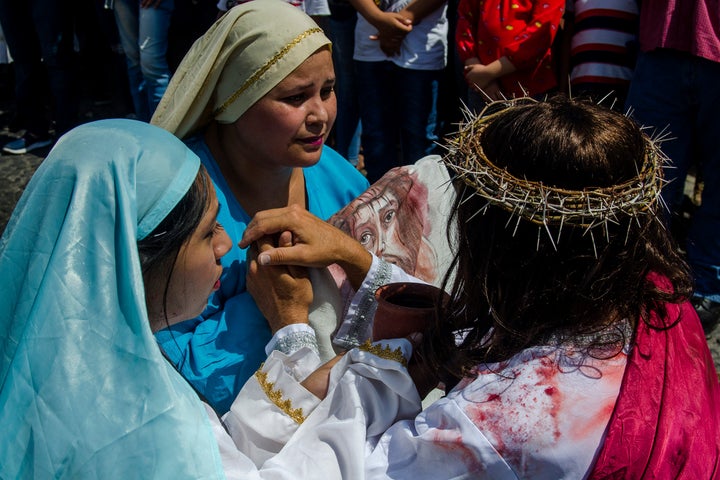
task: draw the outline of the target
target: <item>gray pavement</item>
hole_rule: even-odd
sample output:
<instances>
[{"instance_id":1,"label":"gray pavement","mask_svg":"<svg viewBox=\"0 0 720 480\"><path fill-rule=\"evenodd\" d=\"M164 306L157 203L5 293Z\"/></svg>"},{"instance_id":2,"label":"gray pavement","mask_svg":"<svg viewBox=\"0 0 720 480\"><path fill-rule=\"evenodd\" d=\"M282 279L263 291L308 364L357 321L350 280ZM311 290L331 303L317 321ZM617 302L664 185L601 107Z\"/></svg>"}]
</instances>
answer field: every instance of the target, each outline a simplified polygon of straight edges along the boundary
<instances>
[{"instance_id":1,"label":"gray pavement","mask_svg":"<svg viewBox=\"0 0 720 480\"><path fill-rule=\"evenodd\" d=\"M0 155L0 231L4 231L13 209L20 197L27 183L36 169L40 164L48 150L47 148L24 155L10 155L4 154ZM3 145L13 138L7 135L0 135L0 145Z\"/></svg>"}]
</instances>

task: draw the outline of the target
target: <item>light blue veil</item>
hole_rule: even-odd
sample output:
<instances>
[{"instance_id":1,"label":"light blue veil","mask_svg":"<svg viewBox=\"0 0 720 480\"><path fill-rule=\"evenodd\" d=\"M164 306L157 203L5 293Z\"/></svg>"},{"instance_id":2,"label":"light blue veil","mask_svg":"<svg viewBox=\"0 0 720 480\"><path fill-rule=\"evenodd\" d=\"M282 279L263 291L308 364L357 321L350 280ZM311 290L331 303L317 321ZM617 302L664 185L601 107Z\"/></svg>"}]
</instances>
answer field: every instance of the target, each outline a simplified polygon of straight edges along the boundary
<instances>
[{"instance_id":1,"label":"light blue veil","mask_svg":"<svg viewBox=\"0 0 720 480\"><path fill-rule=\"evenodd\" d=\"M173 135L157 127L133 120L105 120L82 125L61 138L32 178L16 208L0 243L0 478L194 479L223 478L218 449L204 407L195 393L163 357L149 328L137 243L167 215L188 190L198 172L200 160Z\"/></svg>"}]
</instances>

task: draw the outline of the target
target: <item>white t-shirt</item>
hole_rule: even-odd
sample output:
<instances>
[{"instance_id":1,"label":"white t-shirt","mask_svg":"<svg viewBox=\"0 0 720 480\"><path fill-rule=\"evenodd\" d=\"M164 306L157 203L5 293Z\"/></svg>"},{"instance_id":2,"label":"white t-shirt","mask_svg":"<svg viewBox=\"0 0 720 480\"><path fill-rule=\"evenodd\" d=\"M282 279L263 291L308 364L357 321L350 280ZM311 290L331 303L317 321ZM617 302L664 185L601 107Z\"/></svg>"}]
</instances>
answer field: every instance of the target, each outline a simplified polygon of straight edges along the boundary
<instances>
[{"instance_id":1,"label":"white t-shirt","mask_svg":"<svg viewBox=\"0 0 720 480\"><path fill-rule=\"evenodd\" d=\"M442 70L446 65L447 59L448 37L447 2L441 7L427 16L407 34L401 46L400 55L389 57L382 52L378 41L369 39L370 35L376 34L377 30L359 14L355 32L355 42L354 59L359 61L374 62L389 60L401 67L413 70ZM385 11L398 12L408 4L411 0L382 0L380 8Z\"/></svg>"}]
</instances>

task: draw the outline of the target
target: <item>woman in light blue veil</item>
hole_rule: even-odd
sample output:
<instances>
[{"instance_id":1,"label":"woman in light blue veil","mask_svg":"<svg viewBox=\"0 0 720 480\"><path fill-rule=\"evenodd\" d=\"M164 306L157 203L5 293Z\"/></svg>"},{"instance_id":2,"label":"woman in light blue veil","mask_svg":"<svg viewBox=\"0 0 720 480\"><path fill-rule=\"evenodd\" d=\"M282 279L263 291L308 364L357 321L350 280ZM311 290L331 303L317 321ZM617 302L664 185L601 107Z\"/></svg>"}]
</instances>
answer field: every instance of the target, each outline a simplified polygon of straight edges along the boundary
<instances>
[{"instance_id":1,"label":"woman in light blue veil","mask_svg":"<svg viewBox=\"0 0 720 480\"><path fill-rule=\"evenodd\" d=\"M204 406L192 389L162 356L148 322L138 241L150 234L188 192L198 176L201 161L169 132L132 120L103 120L76 128L61 139L32 178L16 208L0 242L0 426L0 478L147 478L190 479L223 478L220 456Z\"/></svg>"}]
</instances>

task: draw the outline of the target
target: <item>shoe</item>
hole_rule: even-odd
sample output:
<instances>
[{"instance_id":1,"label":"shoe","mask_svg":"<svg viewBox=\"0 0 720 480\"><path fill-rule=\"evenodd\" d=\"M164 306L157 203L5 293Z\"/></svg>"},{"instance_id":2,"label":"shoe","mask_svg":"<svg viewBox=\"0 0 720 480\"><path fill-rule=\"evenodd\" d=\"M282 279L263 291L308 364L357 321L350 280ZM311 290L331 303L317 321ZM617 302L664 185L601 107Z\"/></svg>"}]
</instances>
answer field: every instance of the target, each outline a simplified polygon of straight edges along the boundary
<instances>
[{"instance_id":1,"label":"shoe","mask_svg":"<svg viewBox=\"0 0 720 480\"><path fill-rule=\"evenodd\" d=\"M48 138L39 137L30 133L26 133L24 136L10 142L3 147L4 152L12 154L25 154L37 149L51 145L53 143L52 139Z\"/></svg>"},{"instance_id":2,"label":"shoe","mask_svg":"<svg viewBox=\"0 0 720 480\"><path fill-rule=\"evenodd\" d=\"M707 297L695 296L691 300L691 302L697 312L704 330L708 333L713 330L716 325L720 322L720 303L709 300Z\"/></svg>"}]
</instances>

